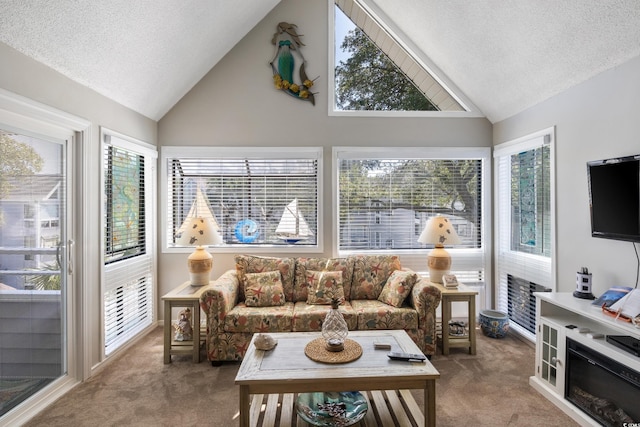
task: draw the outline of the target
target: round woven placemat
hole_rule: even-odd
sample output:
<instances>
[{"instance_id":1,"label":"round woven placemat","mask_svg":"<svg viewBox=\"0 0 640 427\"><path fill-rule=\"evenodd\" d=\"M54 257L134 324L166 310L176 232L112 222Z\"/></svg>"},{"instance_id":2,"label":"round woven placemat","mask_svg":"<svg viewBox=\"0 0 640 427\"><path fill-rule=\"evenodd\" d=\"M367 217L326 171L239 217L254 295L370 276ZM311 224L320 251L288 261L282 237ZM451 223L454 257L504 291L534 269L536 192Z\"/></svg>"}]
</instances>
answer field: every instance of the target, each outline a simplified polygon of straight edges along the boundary
<instances>
[{"instance_id":1,"label":"round woven placemat","mask_svg":"<svg viewBox=\"0 0 640 427\"><path fill-rule=\"evenodd\" d=\"M305 354L311 359L318 362L334 364L347 363L358 359L362 354L362 348L359 343L349 339L346 339L344 343L344 350L339 352L332 352L325 349L325 340L322 338L316 338L308 343L305 347Z\"/></svg>"}]
</instances>

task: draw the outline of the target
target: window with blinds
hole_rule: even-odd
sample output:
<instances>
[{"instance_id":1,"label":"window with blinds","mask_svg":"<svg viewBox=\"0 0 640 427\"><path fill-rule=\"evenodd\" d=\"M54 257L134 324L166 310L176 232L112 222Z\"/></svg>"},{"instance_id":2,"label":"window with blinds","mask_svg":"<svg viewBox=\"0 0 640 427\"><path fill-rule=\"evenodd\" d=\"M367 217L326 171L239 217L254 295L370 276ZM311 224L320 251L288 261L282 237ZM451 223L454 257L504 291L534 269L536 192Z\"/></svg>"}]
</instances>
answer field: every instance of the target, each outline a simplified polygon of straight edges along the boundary
<instances>
[{"instance_id":1,"label":"window with blinds","mask_svg":"<svg viewBox=\"0 0 640 427\"><path fill-rule=\"evenodd\" d=\"M535 309L529 310L524 318L520 310L514 310L514 305L535 307L535 299L532 293L514 292L513 277L522 282L530 283L538 289L555 289L555 271L553 238L555 234L553 169L553 128L520 139L496 146L494 152L494 160L497 186L496 203L497 244L496 257L497 302L498 309L509 313L512 327L526 337L535 339L534 331L531 327L535 322Z\"/></svg>"},{"instance_id":2,"label":"window with blinds","mask_svg":"<svg viewBox=\"0 0 640 427\"><path fill-rule=\"evenodd\" d=\"M152 324L154 315L155 265L152 248L155 244L155 213L153 191L155 191L155 174L153 165L157 156L156 152L129 139L103 131L104 183L103 206L104 225L103 268L104 285L103 302L104 342L105 356L110 354L144 329Z\"/></svg>"},{"instance_id":3,"label":"window with blinds","mask_svg":"<svg viewBox=\"0 0 640 427\"><path fill-rule=\"evenodd\" d=\"M463 242L447 250L458 251L459 263L453 253L455 273L471 282L484 281L485 253L483 221L484 213L483 207L486 160L488 156L488 150L482 153L472 149L464 151L453 149L407 149L391 148L374 151L347 147L336 149L334 154L337 167L337 195L338 251L343 254L369 251L401 253L406 252L404 259L411 259L410 253L425 253L429 247L417 241L429 218L438 214L446 216L450 219ZM424 256L420 256L420 263L424 265Z\"/></svg>"},{"instance_id":4,"label":"window with blinds","mask_svg":"<svg viewBox=\"0 0 640 427\"><path fill-rule=\"evenodd\" d=\"M549 144L537 148L514 154L510 156L511 166L511 216L513 226L511 236L511 250L515 251L542 255L548 257L550 253L550 151Z\"/></svg>"},{"instance_id":5,"label":"window with blinds","mask_svg":"<svg viewBox=\"0 0 640 427\"><path fill-rule=\"evenodd\" d=\"M175 148L175 153L170 149L162 153L167 173L167 247L177 247L176 238L186 220L193 216L208 216L217 225L225 246L245 245L274 247L294 244L306 247L318 247L320 166L323 148L290 148L252 149L216 148L208 151L193 147L189 155L189 148Z\"/></svg>"},{"instance_id":6,"label":"window with blinds","mask_svg":"<svg viewBox=\"0 0 640 427\"><path fill-rule=\"evenodd\" d=\"M145 205L144 201L145 193L144 177L145 167L144 156L126 150L112 145L105 145L105 217L106 228L105 233L105 262L108 263L145 253Z\"/></svg>"}]
</instances>

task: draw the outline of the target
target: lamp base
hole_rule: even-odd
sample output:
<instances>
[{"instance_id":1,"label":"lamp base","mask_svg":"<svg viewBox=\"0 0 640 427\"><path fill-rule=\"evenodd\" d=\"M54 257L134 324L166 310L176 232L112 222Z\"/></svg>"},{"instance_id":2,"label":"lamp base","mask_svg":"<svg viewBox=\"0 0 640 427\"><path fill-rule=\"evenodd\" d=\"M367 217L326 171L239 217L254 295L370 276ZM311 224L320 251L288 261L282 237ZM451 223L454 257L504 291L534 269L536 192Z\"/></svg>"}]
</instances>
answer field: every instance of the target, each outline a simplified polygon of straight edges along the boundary
<instances>
[{"instance_id":1,"label":"lamp base","mask_svg":"<svg viewBox=\"0 0 640 427\"><path fill-rule=\"evenodd\" d=\"M440 245L436 245L436 247L428 254L427 263L429 270L429 280L434 283L443 283L442 275L449 273L451 264L451 258L448 252Z\"/></svg>"},{"instance_id":2,"label":"lamp base","mask_svg":"<svg viewBox=\"0 0 640 427\"><path fill-rule=\"evenodd\" d=\"M193 253L189 256L187 261L191 282L191 286L201 286L208 285L210 280L210 273L212 269L213 261L213 257L209 252L205 250L203 246L198 246Z\"/></svg>"}]
</instances>

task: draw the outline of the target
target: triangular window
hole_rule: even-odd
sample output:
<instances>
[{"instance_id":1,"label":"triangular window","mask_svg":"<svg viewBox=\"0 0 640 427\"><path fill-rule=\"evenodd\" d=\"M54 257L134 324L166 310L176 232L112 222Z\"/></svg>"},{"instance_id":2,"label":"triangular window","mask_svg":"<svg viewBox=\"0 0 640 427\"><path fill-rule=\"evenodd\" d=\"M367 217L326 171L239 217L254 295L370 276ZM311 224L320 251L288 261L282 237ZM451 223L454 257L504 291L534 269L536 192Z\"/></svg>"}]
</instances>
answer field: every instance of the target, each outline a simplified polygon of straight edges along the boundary
<instances>
[{"instance_id":1,"label":"triangular window","mask_svg":"<svg viewBox=\"0 0 640 427\"><path fill-rule=\"evenodd\" d=\"M337 112L344 111L406 111L419 112L437 111L466 112L470 110L459 97L455 95L436 77L405 47L399 43L391 32L382 27L381 23L361 7L359 3L353 0L335 0L334 13L334 95L333 110Z\"/></svg>"}]
</instances>

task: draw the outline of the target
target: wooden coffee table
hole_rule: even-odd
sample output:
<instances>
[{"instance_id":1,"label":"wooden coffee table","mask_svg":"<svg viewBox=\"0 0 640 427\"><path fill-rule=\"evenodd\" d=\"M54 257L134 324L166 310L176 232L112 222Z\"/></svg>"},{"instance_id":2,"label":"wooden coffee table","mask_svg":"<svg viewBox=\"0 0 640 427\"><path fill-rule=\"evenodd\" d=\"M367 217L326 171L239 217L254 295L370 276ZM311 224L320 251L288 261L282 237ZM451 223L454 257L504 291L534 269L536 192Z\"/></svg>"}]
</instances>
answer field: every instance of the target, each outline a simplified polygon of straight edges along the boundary
<instances>
[{"instance_id":1,"label":"wooden coffee table","mask_svg":"<svg viewBox=\"0 0 640 427\"><path fill-rule=\"evenodd\" d=\"M387 356L388 350L374 349L373 341L382 341L390 343L393 351L412 353L420 353L419 349L404 330L381 330L379 331L350 331L348 338L358 342L363 350L362 356L353 362L334 364L316 362L305 356L304 349L307 343L320 336L320 333L275 333L270 335L278 341L277 347L269 351L256 350L252 340L234 382L240 386L240 427L250 426L250 394L262 394L298 393L318 391L354 391L383 390L424 389L424 426L435 426L435 381L441 376L428 360L424 362L412 362L392 361Z\"/></svg>"}]
</instances>

